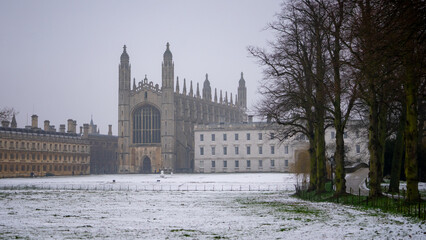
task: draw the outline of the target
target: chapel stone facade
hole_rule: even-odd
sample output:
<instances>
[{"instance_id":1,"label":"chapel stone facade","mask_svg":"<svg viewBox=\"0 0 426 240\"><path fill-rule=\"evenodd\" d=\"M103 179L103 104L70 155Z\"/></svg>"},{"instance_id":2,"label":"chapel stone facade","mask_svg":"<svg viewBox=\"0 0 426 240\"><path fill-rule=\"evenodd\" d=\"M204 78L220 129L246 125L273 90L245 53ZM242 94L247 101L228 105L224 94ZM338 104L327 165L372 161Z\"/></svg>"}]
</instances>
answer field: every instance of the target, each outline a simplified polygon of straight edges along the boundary
<instances>
[{"instance_id":1,"label":"chapel stone facade","mask_svg":"<svg viewBox=\"0 0 426 240\"><path fill-rule=\"evenodd\" d=\"M118 130L118 147L119 173L153 173L163 170L167 172L192 172L194 168L194 124L200 124L241 122L246 121L246 112L247 105L245 80L242 73L239 81L238 94L233 102L232 92L228 100L228 93L219 92L219 97L215 88L213 100L210 83L206 74L201 95L198 82L194 93L192 81L190 83L188 92L185 78L181 91L178 76L175 82L173 57L168 42L163 56L162 71L162 81L161 86L148 81L146 77L138 83L133 78L133 84L131 88L131 67L125 45L120 59L119 70Z\"/></svg>"}]
</instances>

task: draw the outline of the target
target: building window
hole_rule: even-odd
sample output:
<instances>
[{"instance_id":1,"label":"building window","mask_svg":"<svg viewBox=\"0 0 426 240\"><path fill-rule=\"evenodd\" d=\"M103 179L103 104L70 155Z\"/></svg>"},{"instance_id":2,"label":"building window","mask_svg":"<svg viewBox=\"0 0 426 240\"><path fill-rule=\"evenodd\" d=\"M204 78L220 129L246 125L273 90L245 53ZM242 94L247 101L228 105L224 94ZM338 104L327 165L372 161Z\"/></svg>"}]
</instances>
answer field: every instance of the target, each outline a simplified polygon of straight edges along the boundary
<instances>
[{"instance_id":1,"label":"building window","mask_svg":"<svg viewBox=\"0 0 426 240\"><path fill-rule=\"evenodd\" d=\"M211 151L212 155L215 155L215 147L213 147L215 146L211 147Z\"/></svg>"},{"instance_id":2,"label":"building window","mask_svg":"<svg viewBox=\"0 0 426 240\"><path fill-rule=\"evenodd\" d=\"M250 133L245 134L247 135L247 140L250 140Z\"/></svg>"},{"instance_id":3,"label":"building window","mask_svg":"<svg viewBox=\"0 0 426 240\"><path fill-rule=\"evenodd\" d=\"M259 146L258 149L259 154L263 154L263 147L261 146Z\"/></svg>"},{"instance_id":4,"label":"building window","mask_svg":"<svg viewBox=\"0 0 426 240\"><path fill-rule=\"evenodd\" d=\"M262 168L263 166L263 160L259 160L259 168Z\"/></svg>"},{"instance_id":5,"label":"building window","mask_svg":"<svg viewBox=\"0 0 426 240\"><path fill-rule=\"evenodd\" d=\"M334 139L335 137L335 132L333 130L331 133L331 139Z\"/></svg>"},{"instance_id":6,"label":"building window","mask_svg":"<svg viewBox=\"0 0 426 240\"><path fill-rule=\"evenodd\" d=\"M270 161L271 165L271 167L275 167L275 162L272 158Z\"/></svg>"},{"instance_id":7,"label":"building window","mask_svg":"<svg viewBox=\"0 0 426 240\"><path fill-rule=\"evenodd\" d=\"M270 138L271 140L275 138L275 135L272 131L270 134Z\"/></svg>"},{"instance_id":8,"label":"building window","mask_svg":"<svg viewBox=\"0 0 426 240\"><path fill-rule=\"evenodd\" d=\"M227 148L225 145L223 148L223 155L227 155Z\"/></svg>"},{"instance_id":9,"label":"building window","mask_svg":"<svg viewBox=\"0 0 426 240\"><path fill-rule=\"evenodd\" d=\"M225 159L223 162L223 167L226 168L227 166L227 161Z\"/></svg>"},{"instance_id":10,"label":"building window","mask_svg":"<svg viewBox=\"0 0 426 240\"><path fill-rule=\"evenodd\" d=\"M202 134L200 134L200 141L204 141L204 135Z\"/></svg>"},{"instance_id":11,"label":"building window","mask_svg":"<svg viewBox=\"0 0 426 240\"><path fill-rule=\"evenodd\" d=\"M251 147L249 146L247 146L246 149L247 155L250 155L251 151Z\"/></svg>"},{"instance_id":12,"label":"building window","mask_svg":"<svg viewBox=\"0 0 426 240\"><path fill-rule=\"evenodd\" d=\"M356 153L360 153L360 145L356 145Z\"/></svg>"},{"instance_id":13,"label":"building window","mask_svg":"<svg viewBox=\"0 0 426 240\"><path fill-rule=\"evenodd\" d=\"M135 110L133 114L133 143L161 143L161 117L160 113L158 109L154 107L149 105L145 105Z\"/></svg>"},{"instance_id":14,"label":"building window","mask_svg":"<svg viewBox=\"0 0 426 240\"><path fill-rule=\"evenodd\" d=\"M215 141L215 134L212 134L211 136L211 140L214 141Z\"/></svg>"},{"instance_id":15,"label":"building window","mask_svg":"<svg viewBox=\"0 0 426 240\"><path fill-rule=\"evenodd\" d=\"M249 160L247 160L247 168L250 168L251 166L251 161Z\"/></svg>"},{"instance_id":16,"label":"building window","mask_svg":"<svg viewBox=\"0 0 426 240\"><path fill-rule=\"evenodd\" d=\"M344 132L343 137L344 135L344 139L348 138L347 132Z\"/></svg>"},{"instance_id":17,"label":"building window","mask_svg":"<svg viewBox=\"0 0 426 240\"><path fill-rule=\"evenodd\" d=\"M284 163L285 167L288 167L288 160L285 160L285 163L284 161L285 165Z\"/></svg>"},{"instance_id":18,"label":"building window","mask_svg":"<svg viewBox=\"0 0 426 240\"><path fill-rule=\"evenodd\" d=\"M215 163L214 159L211 163L211 167L214 168L215 168Z\"/></svg>"},{"instance_id":19,"label":"building window","mask_svg":"<svg viewBox=\"0 0 426 240\"><path fill-rule=\"evenodd\" d=\"M200 163L200 168L204 168L204 161L201 160Z\"/></svg>"},{"instance_id":20,"label":"building window","mask_svg":"<svg viewBox=\"0 0 426 240\"><path fill-rule=\"evenodd\" d=\"M271 154L275 154L275 146L270 146L270 148Z\"/></svg>"},{"instance_id":21,"label":"building window","mask_svg":"<svg viewBox=\"0 0 426 240\"><path fill-rule=\"evenodd\" d=\"M237 145L235 148L235 155L238 155L239 153L239 147Z\"/></svg>"},{"instance_id":22,"label":"building window","mask_svg":"<svg viewBox=\"0 0 426 240\"><path fill-rule=\"evenodd\" d=\"M204 147L200 147L200 155L204 155Z\"/></svg>"},{"instance_id":23,"label":"building window","mask_svg":"<svg viewBox=\"0 0 426 240\"><path fill-rule=\"evenodd\" d=\"M285 146L284 150L285 154L288 154L289 150L289 147L287 146Z\"/></svg>"},{"instance_id":24,"label":"building window","mask_svg":"<svg viewBox=\"0 0 426 240\"><path fill-rule=\"evenodd\" d=\"M262 140L262 137L263 139L262 133L258 133L258 140Z\"/></svg>"},{"instance_id":25,"label":"building window","mask_svg":"<svg viewBox=\"0 0 426 240\"><path fill-rule=\"evenodd\" d=\"M238 140L239 138L238 133L236 133L235 136L235 140Z\"/></svg>"},{"instance_id":26,"label":"building window","mask_svg":"<svg viewBox=\"0 0 426 240\"><path fill-rule=\"evenodd\" d=\"M238 168L239 166L239 160L235 160L235 167Z\"/></svg>"},{"instance_id":27,"label":"building window","mask_svg":"<svg viewBox=\"0 0 426 240\"><path fill-rule=\"evenodd\" d=\"M223 134L223 140L226 141L227 141L227 134Z\"/></svg>"},{"instance_id":28,"label":"building window","mask_svg":"<svg viewBox=\"0 0 426 240\"><path fill-rule=\"evenodd\" d=\"M356 138L359 138L360 136L359 131L356 131Z\"/></svg>"}]
</instances>

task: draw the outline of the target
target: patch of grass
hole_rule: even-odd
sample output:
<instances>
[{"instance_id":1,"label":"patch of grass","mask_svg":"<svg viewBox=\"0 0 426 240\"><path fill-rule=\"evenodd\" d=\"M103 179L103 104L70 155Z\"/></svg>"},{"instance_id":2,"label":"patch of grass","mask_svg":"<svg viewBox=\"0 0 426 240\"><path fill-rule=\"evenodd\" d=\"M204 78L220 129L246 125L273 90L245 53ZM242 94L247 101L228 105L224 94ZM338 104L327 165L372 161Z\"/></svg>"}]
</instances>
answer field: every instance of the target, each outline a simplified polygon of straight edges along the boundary
<instances>
[{"instance_id":1,"label":"patch of grass","mask_svg":"<svg viewBox=\"0 0 426 240\"><path fill-rule=\"evenodd\" d=\"M366 196L361 196L349 194L345 194L337 196L334 195L335 193L331 188L326 186L326 191L322 193L318 194L314 191L300 191L292 196L305 200L315 202L332 202L347 205L354 206L366 210L379 210L385 212L416 218L414 219L425 220L426 218L426 202L422 201L415 203L410 203L406 202L403 198L397 198L397 196L387 197L389 196L383 196L372 199ZM378 212L374 213L369 213L378 216L381 214ZM331 186L330 182L327 184Z\"/></svg>"}]
</instances>

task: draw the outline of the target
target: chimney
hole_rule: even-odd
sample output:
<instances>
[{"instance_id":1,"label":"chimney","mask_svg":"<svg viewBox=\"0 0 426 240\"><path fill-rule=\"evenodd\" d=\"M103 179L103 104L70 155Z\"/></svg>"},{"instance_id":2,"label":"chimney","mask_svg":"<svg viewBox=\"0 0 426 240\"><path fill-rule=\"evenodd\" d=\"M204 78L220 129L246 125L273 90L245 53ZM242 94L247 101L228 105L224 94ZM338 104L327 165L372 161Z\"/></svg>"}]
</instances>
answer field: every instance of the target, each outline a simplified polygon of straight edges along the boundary
<instances>
[{"instance_id":1,"label":"chimney","mask_svg":"<svg viewBox=\"0 0 426 240\"><path fill-rule=\"evenodd\" d=\"M83 124L83 130L84 128L83 133L83 137L88 137L89 131L89 124Z\"/></svg>"},{"instance_id":2,"label":"chimney","mask_svg":"<svg viewBox=\"0 0 426 240\"><path fill-rule=\"evenodd\" d=\"M65 124L60 124L60 128L59 129L61 133L65 133Z\"/></svg>"},{"instance_id":3,"label":"chimney","mask_svg":"<svg viewBox=\"0 0 426 240\"><path fill-rule=\"evenodd\" d=\"M72 119L68 119L67 121L68 125L68 129L67 133L72 133L73 132L72 127L73 129L73 120Z\"/></svg>"},{"instance_id":4,"label":"chimney","mask_svg":"<svg viewBox=\"0 0 426 240\"><path fill-rule=\"evenodd\" d=\"M49 120L45 120L44 123L44 131L50 131L50 121Z\"/></svg>"},{"instance_id":5,"label":"chimney","mask_svg":"<svg viewBox=\"0 0 426 240\"><path fill-rule=\"evenodd\" d=\"M80 126L80 136L83 132L83 128L84 127Z\"/></svg>"},{"instance_id":6,"label":"chimney","mask_svg":"<svg viewBox=\"0 0 426 240\"><path fill-rule=\"evenodd\" d=\"M73 133L76 133L77 125L77 121L74 120L73 123L73 128L72 126Z\"/></svg>"},{"instance_id":7,"label":"chimney","mask_svg":"<svg viewBox=\"0 0 426 240\"><path fill-rule=\"evenodd\" d=\"M112 125L108 125L109 128L108 133L109 136L112 136Z\"/></svg>"},{"instance_id":8,"label":"chimney","mask_svg":"<svg viewBox=\"0 0 426 240\"><path fill-rule=\"evenodd\" d=\"M253 122L253 115L248 115L248 122L251 123Z\"/></svg>"},{"instance_id":9,"label":"chimney","mask_svg":"<svg viewBox=\"0 0 426 240\"><path fill-rule=\"evenodd\" d=\"M1 122L2 126L3 127L9 127L9 121L5 120L4 120Z\"/></svg>"},{"instance_id":10,"label":"chimney","mask_svg":"<svg viewBox=\"0 0 426 240\"><path fill-rule=\"evenodd\" d=\"M38 127L38 117L37 115L33 115L31 116L32 120L32 129L37 129Z\"/></svg>"}]
</instances>

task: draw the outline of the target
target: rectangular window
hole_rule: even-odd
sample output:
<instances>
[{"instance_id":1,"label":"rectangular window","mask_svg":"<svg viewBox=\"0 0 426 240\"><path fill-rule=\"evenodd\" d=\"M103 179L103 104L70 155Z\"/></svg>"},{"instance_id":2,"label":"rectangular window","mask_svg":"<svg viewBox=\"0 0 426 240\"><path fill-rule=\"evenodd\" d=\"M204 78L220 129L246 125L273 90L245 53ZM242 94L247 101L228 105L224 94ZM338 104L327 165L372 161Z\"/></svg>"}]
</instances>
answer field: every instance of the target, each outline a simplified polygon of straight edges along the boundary
<instances>
[{"instance_id":1,"label":"rectangular window","mask_svg":"<svg viewBox=\"0 0 426 240\"><path fill-rule=\"evenodd\" d=\"M359 131L356 131L356 138L358 138L360 137L359 134L360 136Z\"/></svg>"},{"instance_id":2,"label":"rectangular window","mask_svg":"<svg viewBox=\"0 0 426 240\"><path fill-rule=\"evenodd\" d=\"M235 136L235 140L238 140L239 138L238 133L236 133Z\"/></svg>"},{"instance_id":3,"label":"rectangular window","mask_svg":"<svg viewBox=\"0 0 426 240\"><path fill-rule=\"evenodd\" d=\"M214 168L215 168L215 163L214 159L211 163L211 167Z\"/></svg>"},{"instance_id":4,"label":"rectangular window","mask_svg":"<svg viewBox=\"0 0 426 240\"><path fill-rule=\"evenodd\" d=\"M331 133L331 139L334 139L335 137L335 132L333 130Z\"/></svg>"},{"instance_id":5,"label":"rectangular window","mask_svg":"<svg viewBox=\"0 0 426 240\"><path fill-rule=\"evenodd\" d=\"M261 146L259 146L258 149L259 154L263 154L263 147Z\"/></svg>"},{"instance_id":6,"label":"rectangular window","mask_svg":"<svg viewBox=\"0 0 426 240\"><path fill-rule=\"evenodd\" d=\"M201 160L200 163L199 167L200 165L200 168L204 168L204 161Z\"/></svg>"},{"instance_id":7,"label":"rectangular window","mask_svg":"<svg viewBox=\"0 0 426 240\"><path fill-rule=\"evenodd\" d=\"M258 133L258 140L262 140L262 137L263 139L262 133Z\"/></svg>"},{"instance_id":8,"label":"rectangular window","mask_svg":"<svg viewBox=\"0 0 426 240\"><path fill-rule=\"evenodd\" d=\"M262 168L263 166L263 160L259 160L259 168Z\"/></svg>"},{"instance_id":9,"label":"rectangular window","mask_svg":"<svg viewBox=\"0 0 426 240\"><path fill-rule=\"evenodd\" d=\"M356 145L356 153L360 153L360 145Z\"/></svg>"},{"instance_id":10,"label":"rectangular window","mask_svg":"<svg viewBox=\"0 0 426 240\"><path fill-rule=\"evenodd\" d=\"M275 154L275 146L270 146L271 150L271 154Z\"/></svg>"},{"instance_id":11,"label":"rectangular window","mask_svg":"<svg viewBox=\"0 0 426 240\"><path fill-rule=\"evenodd\" d=\"M284 152L286 153L284 154L288 154L289 151L289 147L287 146L285 146Z\"/></svg>"},{"instance_id":12,"label":"rectangular window","mask_svg":"<svg viewBox=\"0 0 426 240\"><path fill-rule=\"evenodd\" d=\"M251 147L249 146L246 147L247 155L250 155L251 149Z\"/></svg>"},{"instance_id":13,"label":"rectangular window","mask_svg":"<svg viewBox=\"0 0 426 240\"><path fill-rule=\"evenodd\" d=\"M250 168L251 166L251 161L249 160L247 160L247 168Z\"/></svg>"},{"instance_id":14,"label":"rectangular window","mask_svg":"<svg viewBox=\"0 0 426 240\"><path fill-rule=\"evenodd\" d=\"M223 162L223 167L226 168L227 166L227 161L225 159Z\"/></svg>"},{"instance_id":15,"label":"rectangular window","mask_svg":"<svg viewBox=\"0 0 426 240\"><path fill-rule=\"evenodd\" d=\"M235 155L238 155L239 153L239 147L237 145L235 148Z\"/></svg>"},{"instance_id":16,"label":"rectangular window","mask_svg":"<svg viewBox=\"0 0 426 240\"><path fill-rule=\"evenodd\" d=\"M227 155L227 148L225 145L223 148L223 155Z\"/></svg>"},{"instance_id":17,"label":"rectangular window","mask_svg":"<svg viewBox=\"0 0 426 240\"><path fill-rule=\"evenodd\" d=\"M250 140L250 133L245 134L247 135L247 140Z\"/></svg>"},{"instance_id":18,"label":"rectangular window","mask_svg":"<svg viewBox=\"0 0 426 240\"><path fill-rule=\"evenodd\" d=\"M285 160L285 167L288 167L288 160Z\"/></svg>"},{"instance_id":19,"label":"rectangular window","mask_svg":"<svg viewBox=\"0 0 426 240\"><path fill-rule=\"evenodd\" d=\"M235 167L238 168L239 166L239 160L235 160Z\"/></svg>"},{"instance_id":20,"label":"rectangular window","mask_svg":"<svg viewBox=\"0 0 426 240\"><path fill-rule=\"evenodd\" d=\"M200 141L204 141L204 135L202 134L200 134Z\"/></svg>"},{"instance_id":21,"label":"rectangular window","mask_svg":"<svg viewBox=\"0 0 426 240\"><path fill-rule=\"evenodd\" d=\"M271 165L271 167L275 167L275 162L272 158L270 161Z\"/></svg>"},{"instance_id":22,"label":"rectangular window","mask_svg":"<svg viewBox=\"0 0 426 240\"><path fill-rule=\"evenodd\" d=\"M347 132L344 132L343 137L344 135L344 139L348 138Z\"/></svg>"},{"instance_id":23,"label":"rectangular window","mask_svg":"<svg viewBox=\"0 0 426 240\"><path fill-rule=\"evenodd\" d=\"M215 134L212 134L211 136L211 140L214 141L215 141Z\"/></svg>"},{"instance_id":24,"label":"rectangular window","mask_svg":"<svg viewBox=\"0 0 426 240\"><path fill-rule=\"evenodd\" d=\"M223 134L223 140L226 141L227 141L227 134Z\"/></svg>"},{"instance_id":25,"label":"rectangular window","mask_svg":"<svg viewBox=\"0 0 426 240\"><path fill-rule=\"evenodd\" d=\"M271 140L275 138L275 135L272 131L270 134L270 138Z\"/></svg>"},{"instance_id":26,"label":"rectangular window","mask_svg":"<svg viewBox=\"0 0 426 240\"><path fill-rule=\"evenodd\" d=\"M204 155L204 147L200 147L200 155Z\"/></svg>"},{"instance_id":27,"label":"rectangular window","mask_svg":"<svg viewBox=\"0 0 426 240\"><path fill-rule=\"evenodd\" d=\"M211 147L211 151L212 155L215 155L215 147L213 147L215 146Z\"/></svg>"}]
</instances>

